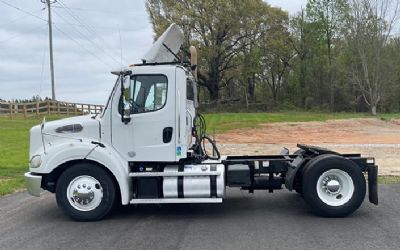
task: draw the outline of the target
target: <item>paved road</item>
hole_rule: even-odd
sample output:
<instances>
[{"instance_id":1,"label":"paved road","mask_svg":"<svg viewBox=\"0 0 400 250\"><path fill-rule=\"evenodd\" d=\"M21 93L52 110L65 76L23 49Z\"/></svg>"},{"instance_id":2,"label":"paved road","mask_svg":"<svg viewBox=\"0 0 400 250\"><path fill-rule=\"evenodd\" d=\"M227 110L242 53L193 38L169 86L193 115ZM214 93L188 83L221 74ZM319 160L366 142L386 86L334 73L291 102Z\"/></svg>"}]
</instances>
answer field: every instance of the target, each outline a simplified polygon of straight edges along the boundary
<instances>
[{"instance_id":1,"label":"paved road","mask_svg":"<svg viewBox=\"0 0 400 250\"><path fill-rule=\"evenodd\" d=\"M299 195L283 190L272 194L261 192L251 195L239 190L228 190L228 198L224 204L141 206L132 206L119 209L106 219L100 222L80 223L71 221L57 208L54 196L48 193L40 198L31 197L24 192L0 198L0 249L163 249L210 249L215 250L226 249L230 250L241 249L400 249L400 184L391 186L380 186L380 194L381 204L377 207L367 202L354 214L349 218L333 219L315 217Z\"/></svg>"}]
</instances>

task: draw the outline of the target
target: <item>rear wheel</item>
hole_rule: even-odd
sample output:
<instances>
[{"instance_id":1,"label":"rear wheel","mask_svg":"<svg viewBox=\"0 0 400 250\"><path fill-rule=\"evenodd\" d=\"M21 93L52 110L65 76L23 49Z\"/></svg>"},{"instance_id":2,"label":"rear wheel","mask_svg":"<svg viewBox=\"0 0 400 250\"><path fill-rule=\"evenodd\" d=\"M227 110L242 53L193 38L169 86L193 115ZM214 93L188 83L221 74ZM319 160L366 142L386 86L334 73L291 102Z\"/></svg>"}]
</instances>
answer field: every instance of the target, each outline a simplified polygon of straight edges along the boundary
<instances>
[{"instance_id":1,"label":"rear wheel","mask_svg":"<svg viewBox=\"0 0 400 250\"><path fill-rule=\"evenodd\" d=\"M70 217L73 219L81 221L86 221L99 220L108 214L111 210L113 206L115 198L115 188L113 180L107 172L101 168L93 164L77 164L67 169L58 179L56 190L56 198L58 206Z\"/></svg>"},{"instance_id":2,"label":"rear wheel","mask_svg":"<svg viewBox=\"0 0 400 250\"><path fill-rule=\"evenodd\" d=\"M365 179L359 167L353 162L340 156L334 155L322 155L313 159L309 162L304 170L302 178L302 186L303 196L314 212L321 216L332 217L343 217L352 213L360 207L364 199L366 191L366 184Z\"/></svg>"}]
</instances>

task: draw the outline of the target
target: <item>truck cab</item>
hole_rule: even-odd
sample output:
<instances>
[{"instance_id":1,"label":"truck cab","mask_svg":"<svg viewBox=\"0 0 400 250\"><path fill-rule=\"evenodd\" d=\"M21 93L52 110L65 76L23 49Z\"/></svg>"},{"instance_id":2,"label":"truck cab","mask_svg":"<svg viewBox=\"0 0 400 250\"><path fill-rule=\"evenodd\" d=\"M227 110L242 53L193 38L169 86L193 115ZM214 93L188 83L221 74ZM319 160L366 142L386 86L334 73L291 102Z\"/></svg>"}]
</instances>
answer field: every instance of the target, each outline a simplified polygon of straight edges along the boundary
<instances>
[{"instance_id":1,"label":"truck cab","mask_svg":"<svg viewBox=\"0 0 400 250\"><path fill-rule=\"evenodd\" d=\"M56 194L57 205L74 220L99 220L108 214L115 204L206 203L221 203L225 197L225 191L227 187L244 189L252 193L256 190L267 190L271 192L284 186L289 190L301 193L317 214L332 217L345 216L353 212L361 205L366 193L366 183L363 173L368 173L370 202L377 204L377 168L373 158L365 158L358 154L342 154L326 149L305 145L299 145L300 151L291 154L285 149L277 155L243 156L221 156L214 141L206 135L204 118L197 111L197 52L192 46L190 62L175 61L184 36L174 23L159 39L145 56L142 63L111 72L116 75L116 81L101 115L88 115L41 123L30 130L29 172L25 174L28 191L37 197L45 190ZM214 153L210 155L210 147Z\"/></svg>"},{"instance_id":2,"label":"truck cab","mask_svg":"<svg viewBox=\"0 0 400 250\"><path fill-rule=\"evenodd\" d=\"M117 83L116 90L111 99L109 106L101 116L102 126L101 132L105 142L113 147L125 161L175 162L185 157L192 143L192 133L193 119L195 115L193 100L187 99L187 91L193 90L185 84L190 81L189 71L180 66L166 65L164 66L138 66L126 69L130 75L121 76Z\"/></svg>"}]
</instances>

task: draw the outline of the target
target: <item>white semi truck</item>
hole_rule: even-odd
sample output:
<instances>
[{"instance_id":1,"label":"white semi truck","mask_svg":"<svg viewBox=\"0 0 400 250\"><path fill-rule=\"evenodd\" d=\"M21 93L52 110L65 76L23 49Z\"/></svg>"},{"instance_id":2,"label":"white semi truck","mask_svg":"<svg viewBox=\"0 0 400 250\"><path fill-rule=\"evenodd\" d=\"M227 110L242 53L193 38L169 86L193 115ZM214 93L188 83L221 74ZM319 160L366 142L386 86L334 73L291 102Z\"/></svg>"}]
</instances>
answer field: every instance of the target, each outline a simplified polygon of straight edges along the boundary
<instances>
[{"instance_id":1,"label":"white semi truck","mask_svg":"<svg viewBox=\"0 0 400 250\"><path fill-rule=\"evenodd\" d=\"M195 48L191 47L191 62L176 61L183 39L183 33L173 23L145 55L141 64L133 65L112 73L117 74L117 80L103 111L100 115L87 115L43 123L30 129L30 156L29 171L25 175L29 193L37 197L45 190L55 193L57 204L72 219L83 221L98 220L107 215L116 203L124 204L197 203L221 203L225 198L225 188L239 188L252 192L260 190L272 192L283 187L299 192L317 215L332 217L347 216L359 208L365 198L368 178L369 201L378 205L377 182L377 168L373 158L365 158L358 154L340 154L327 149L298 144L299 150L292 154L286 149L276 155L242 156L221 156L214 142L206 135L204 118L196 111L197 105L197 57ZM210 144L214 153L208 153Z\"/></svg>"}]
</instances>

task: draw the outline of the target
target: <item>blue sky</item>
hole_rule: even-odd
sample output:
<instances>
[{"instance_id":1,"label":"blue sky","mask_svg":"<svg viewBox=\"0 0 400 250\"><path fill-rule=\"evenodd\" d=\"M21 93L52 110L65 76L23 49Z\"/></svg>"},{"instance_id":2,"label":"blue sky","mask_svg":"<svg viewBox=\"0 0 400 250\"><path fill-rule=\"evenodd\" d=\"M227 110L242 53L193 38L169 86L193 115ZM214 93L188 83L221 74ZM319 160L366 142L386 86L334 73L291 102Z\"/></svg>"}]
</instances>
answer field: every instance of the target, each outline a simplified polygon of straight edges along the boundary
<instances>
[{"instance_id":1,"label":"blue sky","mask_svg":"<svg viewBox=\"0 0 400 250\"><path fill-rule=\"evenodd\" d=\"M59 0L53 6L54 59L55 63L56 93L58 100L99 104L104 104L115 80L109 71L121 67L121 47L123 65L139 62L141 57L151 45L153 32L144 5L144 1L136 0L117 0L112 2L104 0ZM51 96L49 66L48 43L47 16L47 10L43 9L44 5L38 0L0 0L0 99L30 98L35 95L46 96ZM271 5L281 7L293 14L305 6L306 0L268 0ZM30 15L7 5L7 3L33 14Z\"/></svg>"}]
</instances>

